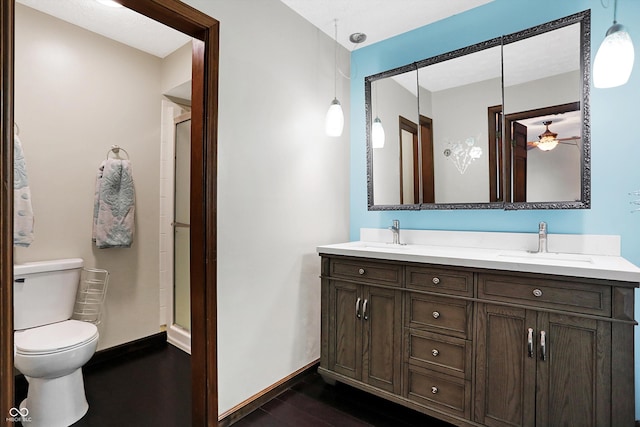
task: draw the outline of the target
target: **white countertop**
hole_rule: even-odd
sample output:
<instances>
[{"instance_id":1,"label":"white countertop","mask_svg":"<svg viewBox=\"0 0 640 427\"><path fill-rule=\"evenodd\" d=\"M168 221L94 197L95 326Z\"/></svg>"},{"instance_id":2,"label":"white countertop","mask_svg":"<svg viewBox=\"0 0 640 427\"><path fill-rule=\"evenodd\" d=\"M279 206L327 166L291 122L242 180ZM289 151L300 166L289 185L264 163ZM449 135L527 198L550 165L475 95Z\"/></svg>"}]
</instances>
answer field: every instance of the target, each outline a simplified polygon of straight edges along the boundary
<instances>
[{"instance_id":1,"label":"white countertop","mask_svg":"<svg viewBox=\"0 0 640 427\"><path fill-rule=\"evenodd\" d=\"M412 243L401 245L396 245L383 242L365 240L320 246L316 248L319 254L329 254L389 260L500 270L508 271L537 273L632 282L640 283L640 268L618 255L579 253L557 253L550 251L546 253L532 253L525 249L521 250L511 248L505 249L421 244ZM506 233L496 233L503 239ZM550 246L552 240L550 236L549 242ZM485 236L490 233L481 233ZM462 232L468 234L474 232Z\"/></svg>"}]
</instances>

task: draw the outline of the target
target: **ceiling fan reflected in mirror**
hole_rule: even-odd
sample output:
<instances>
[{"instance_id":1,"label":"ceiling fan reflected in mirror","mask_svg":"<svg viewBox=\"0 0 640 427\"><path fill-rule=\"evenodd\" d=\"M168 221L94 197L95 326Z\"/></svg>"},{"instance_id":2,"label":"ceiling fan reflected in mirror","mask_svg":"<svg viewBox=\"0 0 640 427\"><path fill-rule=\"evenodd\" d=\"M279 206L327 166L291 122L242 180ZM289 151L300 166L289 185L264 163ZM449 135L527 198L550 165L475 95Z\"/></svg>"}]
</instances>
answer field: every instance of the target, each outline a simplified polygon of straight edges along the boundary
<instances>
[{"instance_id":1,"label":"ceiling fan reflected in mirror","mask_svg":"<svg viewBox=\"0 0 640 427\"><path fill-rule=\"evenodd\" d=\"M575 141L580 139L579 135L565 138L557 138L557 133L550 131L549 126L554 122L551 120L544 120L541 124L545 126L545 131L539 135L537 141L532 141L527 143L527 149L537 148L543 151L550 151L554 149L561 143L568 143L574 145L578 145L568 141Z\"/></svg>"},{"instance_id":2,"label":"ceiling fan reflected in mirror","mask_svg":"<svg viewBox=\"0 0 640 427\"><path fill-rule=\"evenodd\" d=\"M557 133L551 132L549 129L549 125L553 122L550 120L542 122L546 126L546 130L540 135L536 145L540 150L544 151L548 151L553 150L557 146L559 142L557 138Z\"/></svg>"}]
</instances>

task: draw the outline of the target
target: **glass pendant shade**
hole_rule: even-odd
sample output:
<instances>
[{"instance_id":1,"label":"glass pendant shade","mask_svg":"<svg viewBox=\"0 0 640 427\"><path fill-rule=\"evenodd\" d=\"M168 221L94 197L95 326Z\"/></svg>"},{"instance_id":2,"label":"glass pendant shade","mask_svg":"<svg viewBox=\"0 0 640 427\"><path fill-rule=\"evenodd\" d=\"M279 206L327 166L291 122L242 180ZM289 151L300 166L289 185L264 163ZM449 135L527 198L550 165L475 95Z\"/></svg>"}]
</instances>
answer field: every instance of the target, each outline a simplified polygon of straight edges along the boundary
<instances>
[{"instance_id":1,"label":"glass pendant shade","mask_svg":"<svg viewBox=\"0 0 640 427\"><path fill-rule=\"evenodd\" d=\"M328 110L326 115L325 126L325 131L328 136L334 137L338 137L342 135L343 128L344 124L344 117L340 102L335 97Z\"/></svg>"},{"instance_id":2,"label":"glass pendant shade","mask_svg":"<svg viewBox=\"0 0 640 427\"><path fill-rule=\"evenodd\" d=\"M385 141L385 133L380 119L377 116L374 120L372 127L372 148L383 148Z\"/></svg>"},{"instance_id":3,"label":"glass pendant shade","mask_svg":"<svg viewBox=\"0 0 640 427\"><path fill-rule=\"evenodd\" d=\"M548 151L553 150L557 146L559 142L557 139L557 133L551 132L548 128L552 121L546 121L542 124L546 125L546 130L539 136L539 140L536 145L540 150L544 151Z\"/></svg>"},{"instance_id":4,"label":"glass pendant shade","mask_svg":"<svg viewBox=\"0 0 640 427\"><path fill-rule=\"evenodd\" d=\"M634 60L634 49L632 41L625 28L621 24L614 23L607 32L605 38L599 48L595 58L593 72L594 86L598 88L609 88L619 86L625 84L628 80L632 71Z\"/></svg>"}]
</instances>

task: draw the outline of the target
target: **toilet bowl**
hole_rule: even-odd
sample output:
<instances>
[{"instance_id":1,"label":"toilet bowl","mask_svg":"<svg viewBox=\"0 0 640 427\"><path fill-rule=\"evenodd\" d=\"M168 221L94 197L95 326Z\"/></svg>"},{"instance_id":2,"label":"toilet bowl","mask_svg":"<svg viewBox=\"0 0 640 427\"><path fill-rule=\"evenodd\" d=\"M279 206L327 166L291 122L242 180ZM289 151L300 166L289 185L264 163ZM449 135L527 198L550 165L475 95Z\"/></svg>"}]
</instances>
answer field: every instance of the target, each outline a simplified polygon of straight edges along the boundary
<instances>
[{"instance_id":1,"label":"toilet bowl","mask_svg":"<svg viewBox=\"0 0 640 427\"><path fill-rule=\"evenodd\" d=\"M15 332L14 337L16 352L14 359L15 367L24 374L29 383L28 397L20 405L20 409L28 408L30 420L29 426L69 426L84 416L88 409L85 393L81 368L94 354L98 341L98 332L95 325L74 320L69 320L52 324Z\"/></svg>"},{"instance_id":2,"label":"toilet bowl","mask_svg":"<svg viewBox=\"0 0 640 427\"><path fill-rule=\"evenodd\" d=\"M23 374L29 383L27 397L20 405L21 410L26 408L29 427L66 427L76 422L88 412L81 367L95 354L99 336L97 328L94 324L71 319L82 263L82 259L73 259L14 265L14 366Z\"/></svg>"}]
</instances>

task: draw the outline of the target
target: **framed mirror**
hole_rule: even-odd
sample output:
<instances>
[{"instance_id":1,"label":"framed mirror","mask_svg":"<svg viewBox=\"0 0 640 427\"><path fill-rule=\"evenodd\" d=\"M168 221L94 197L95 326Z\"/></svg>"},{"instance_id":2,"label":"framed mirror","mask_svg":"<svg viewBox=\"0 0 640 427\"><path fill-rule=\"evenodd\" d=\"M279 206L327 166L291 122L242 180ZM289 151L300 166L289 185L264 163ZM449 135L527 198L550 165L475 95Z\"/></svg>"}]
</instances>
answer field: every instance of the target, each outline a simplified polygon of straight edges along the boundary
<instances>
[{"instance_id":1,"label":"framed mirror","mask_svg":"<svg viewBox=\"0 0 640 427\"><path fill-rule=\"evenodd\" d=\"M367 150L368 210L463 209L553 209L588 208L590 204L589 62L590 54L590 13L585 11L561 19L364 78L367 122ZM380 128L384 128L384 145L380 145Z\"/></svg>"},{"instance_id":2,"label":"framed mirror","mask_svg":"<svg viewBox=\"0 0 640 427\"><path fill-rule=\"evenodd\" d=\"M369 170L376 170L375 175L369 173L368 186L369 207L374 204L384 209L397 209L414 210L420 208L421 198L419 193L421 188L418 158L419 154L417 69L415 63L383 73L368 81L365 97L370 100L367 104L368 129L367 160ZM375 121L377 129L372 127ZM384 133L380 134L380 127Z\"/></svg>"},{"instance_id":3,"label":"framed mirror","mask_svg":"<svg viewBox=\"0 0 640 427\"><path fill-rule=\"evenodd\" d=\"M503 107L504 133L504 148L503 181L495 183L496 187L501 188L505 209L545 209L590 208L590 144L588 95L589 91L589 60L590 52L588 11L521 32L503 37L503 69L504 91Z\"/></svg>"},{"instance_id":4,"label":"framed mirror","mask_svg":"<svg viewBox=\"0 0 640 427\"><path fill-rule=\"evenodd\" d=\"M422 140L423 147L432 152L433 163L424 169L434 182L434 196L431 200L424 199L422 208L441 209L470 208L502 208L502 203L490 203L489 190L490 176L488 156L490 135L487 119L487 106L501 105L502 99L500 38L498 38L418 63L418 84L420 92L420 116L429 119L432 124L432 133Z\"/></svg>"}]
</instances>

